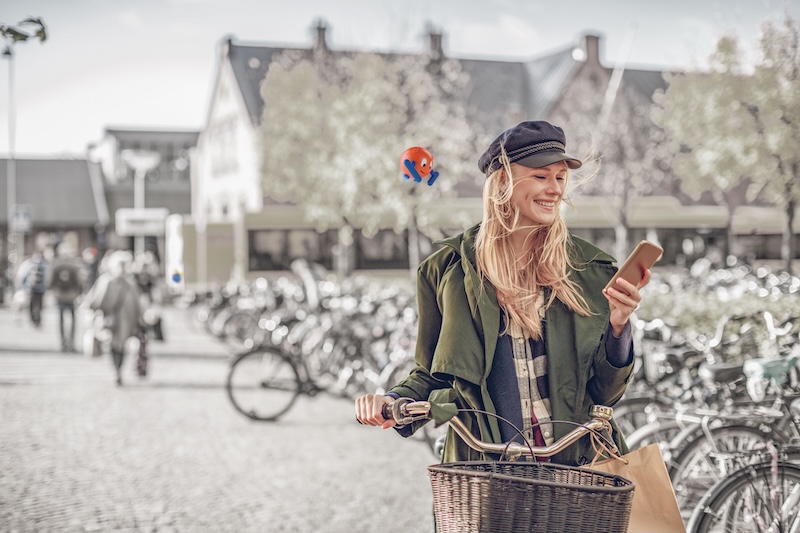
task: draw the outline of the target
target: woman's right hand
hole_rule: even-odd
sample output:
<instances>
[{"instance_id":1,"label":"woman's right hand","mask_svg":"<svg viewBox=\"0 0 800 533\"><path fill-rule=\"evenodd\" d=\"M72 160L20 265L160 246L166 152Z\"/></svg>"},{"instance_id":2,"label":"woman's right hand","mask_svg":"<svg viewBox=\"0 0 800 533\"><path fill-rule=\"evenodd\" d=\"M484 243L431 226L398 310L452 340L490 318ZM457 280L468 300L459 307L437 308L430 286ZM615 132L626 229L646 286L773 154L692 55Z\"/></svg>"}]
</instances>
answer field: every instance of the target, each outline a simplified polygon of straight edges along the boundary
<instances>
[{"instance_id":1,"label":"woman's right hand","mask_svg":"<svg viewBox=\"0 0 800 533\"><path fill-rule=\"evenodd\" d=\"M386 420L382 415L382 410L383 406L394 402L393 397L369 393L358 398L355 400L355 412L357 420L362 424L374 426L380 426L385 429L391 428L397 424L394 420Z\"/></svg>"}]
</instances>

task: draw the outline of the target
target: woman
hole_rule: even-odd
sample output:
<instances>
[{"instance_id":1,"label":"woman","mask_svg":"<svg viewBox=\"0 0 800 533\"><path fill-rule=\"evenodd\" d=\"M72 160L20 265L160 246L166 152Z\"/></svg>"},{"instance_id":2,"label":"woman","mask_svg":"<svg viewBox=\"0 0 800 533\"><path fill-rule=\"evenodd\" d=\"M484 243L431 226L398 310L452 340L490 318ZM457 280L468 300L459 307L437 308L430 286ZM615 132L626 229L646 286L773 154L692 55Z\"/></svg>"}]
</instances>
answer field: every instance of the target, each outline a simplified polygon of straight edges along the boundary
<instances>
[{"instance_id":1,"label":"woman","mask_svg":"<svg viewBox=\"0 0 800 533\"><path fill-rule=\"evenodd\" d=\"M581 160L566 154L564 130L543 121L527 121L514 126L494 140L479 160L479 167L485 175L483 222L458 236L441 242L444 246L424 261L418 271L419 332L415 356L416 368L386 395L367 394L355 400L356 419L365 424L392 427L395 422L382 419L381 407L400 396L437 402L454 402L461 408L479 409L502 416L521 428L526 438L538 445L550 444L571 430L571 424L551 423L552 419L587 422L591 404L613 405L623 394L633 371L633 352L629 318L641 299L639 291L651 278L648 270L637 287L621 279L615 288L604 288L616 270L613 258L592 244L569 234L559 212L571 170L581 167ZM517 437L512 428L489 415L462 412L459 416L480 440L504 443ZM555 462L573 465L587 464L595 455L588 436L551 459ZM447 432L443 461L480 460L479 454L468 448L452 431ZM623 452L628 451L616 427L612 435ZM397 429L408 437L421 423Z\"/></svg>"},{"instance_id":2,"label":"woman","mask_svg":"<svg viewBox=\"0 0 800 533\"><path fill-rule=\"evenodd\" d=\"M132 253L120 250L112 253L107 260L107 271L99 276L86 297L85 304L89 309L102 312L103 327L111 332L110 347L116 374L116 385L122 386L122 367L124 359L125 345L128 339L139 335L143 326L143 310L138 287L131 275Z\"/></svg>"}]
</instances>

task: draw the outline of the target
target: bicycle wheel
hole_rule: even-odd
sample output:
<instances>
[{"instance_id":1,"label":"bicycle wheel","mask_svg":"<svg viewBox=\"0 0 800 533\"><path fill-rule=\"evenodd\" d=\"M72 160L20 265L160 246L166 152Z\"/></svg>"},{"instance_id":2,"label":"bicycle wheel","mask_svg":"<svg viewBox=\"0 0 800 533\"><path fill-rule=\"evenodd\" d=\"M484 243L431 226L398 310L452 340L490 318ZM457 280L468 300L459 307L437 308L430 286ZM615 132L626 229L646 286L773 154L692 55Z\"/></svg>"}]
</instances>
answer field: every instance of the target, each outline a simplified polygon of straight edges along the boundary
<instances>
[{"instance_id":1,"label":"bicycle wheel","mask_svg":"<svg viewBox=\"0 0 800 533\"><path fill-rule=\"evenodd\" d=\"M688 513L692 511L706 492L727 474L727 464L714 455L714 452L741 452L753 450L756 445L767 442L769 436L755 427L741 425L710 427L711 440L698 426L698 431L690 442L673 457L670 463L670 475L680 509Z\"/></svg>"},{"instance_id":2,"label":"bicycle wheel","mask_svg":"<svg viewBox=\"0 0 800 533\"><path fill-rule=\"evenodd\" d=\"M628 447L632 450L644 447L653 443L658 443L662 453L668 452L668 443L681 431L682 427L677 421L668 419L654 421L649 423L630 434L625 436Z\"/></svg>"},{"instance_id":3,"label":"bicycle wheel","mask_svg":"<svg viewBox=\"0 0 800 533\"><path fill-rule=\"evenodd\" d=\"M666 411L672 410L665 401L659 398L643 396L634 396L627 398L623 398L613 406L613 417L623 435L629 435L648 423L651 412Z\"/></svg>"},{"instance_id":4,"label":"bicycle wheel","mask_svg":"<svg viewBox=\"0 0 800 533\"><path fill-rule=\"evenodd\" d=\"M225 321L222 327L220 336L231 349L238 353L244 350L251 350L262 344L266 333L258 326L259 316L252 312L239 311L230 315Z\"/></svg>"},{"instance_id":5,"label":"bicycle wheel","mask_svg":"<svg viewBox=\"0 0 800 533\"><path fill-rule=\"evenodd\" d=\"M777 471L773 474L771 464L768 462L755 465L749 465L732 473L704 496L691 516L688 527L689 533L708 533L791 532L800 531L800 466L789 463L778 463Z\"/></svg>"},{"instance_id":6,"label":"bicycle wheel","mask_svg":"<svg viewBox=\"0 0 800 533\"><path fill-rule=\"evenodd\" d=\"M237 356L231 363L226 383L226 387L229 398L237 411L254 420L265 421L274 421L290 409L300 392L300 377L295 366L287 355L271 349L257 349Z\"/></svg>"}]
</instances>

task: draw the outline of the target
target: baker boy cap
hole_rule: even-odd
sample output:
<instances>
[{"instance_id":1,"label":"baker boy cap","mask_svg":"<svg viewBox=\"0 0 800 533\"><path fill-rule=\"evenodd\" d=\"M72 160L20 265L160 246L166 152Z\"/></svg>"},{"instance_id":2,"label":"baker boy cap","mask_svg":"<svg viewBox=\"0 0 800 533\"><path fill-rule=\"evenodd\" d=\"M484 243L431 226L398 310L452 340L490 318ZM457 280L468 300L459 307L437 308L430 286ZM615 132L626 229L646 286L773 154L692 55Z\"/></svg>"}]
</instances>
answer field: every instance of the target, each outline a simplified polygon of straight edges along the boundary
<instances>
[{"instance_id":1,"label":"baker boy cap","mask_svg":"<svg viewBox=\"0 0 800 533\"><path fill-rule=\"evenodd\" d=\"M505 131L494 140L479 159L478 164L481 171L487 176L502 167L500 160L501 147L504 147L510 162L531 168L540 168L561 161L565 161L570 169L577 169L583 164L579 159L565 153L566 138L562 129L545 121L525 121Z\"/></svg>"}]
</instances>

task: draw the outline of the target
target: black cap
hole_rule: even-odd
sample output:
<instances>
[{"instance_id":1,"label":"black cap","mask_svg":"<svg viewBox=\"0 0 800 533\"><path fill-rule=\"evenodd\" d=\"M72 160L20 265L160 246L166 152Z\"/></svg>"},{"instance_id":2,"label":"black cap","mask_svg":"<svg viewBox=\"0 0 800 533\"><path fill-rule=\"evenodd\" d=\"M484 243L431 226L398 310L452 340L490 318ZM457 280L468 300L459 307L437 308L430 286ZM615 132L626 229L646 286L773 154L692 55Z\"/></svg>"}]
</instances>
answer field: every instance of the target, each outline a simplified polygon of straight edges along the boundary
<instances>
[{"instance_id":1,"label":"black cap","mask_svg":"<svg viewBox=\"0 0 800 533\"><path fill-rule=\"evenodd\" d=\"M515 163L531 168L540 168L561 161L565 161L570 169L578 169L583 163L578 159L565 153L566 138L562 129L545 121L525 121L505 131L493 141L478 161L479 169L487 176L502 166L499 159L501 154L501 147L504 147L510 162Z\"/></svg>"}]
</instances>

